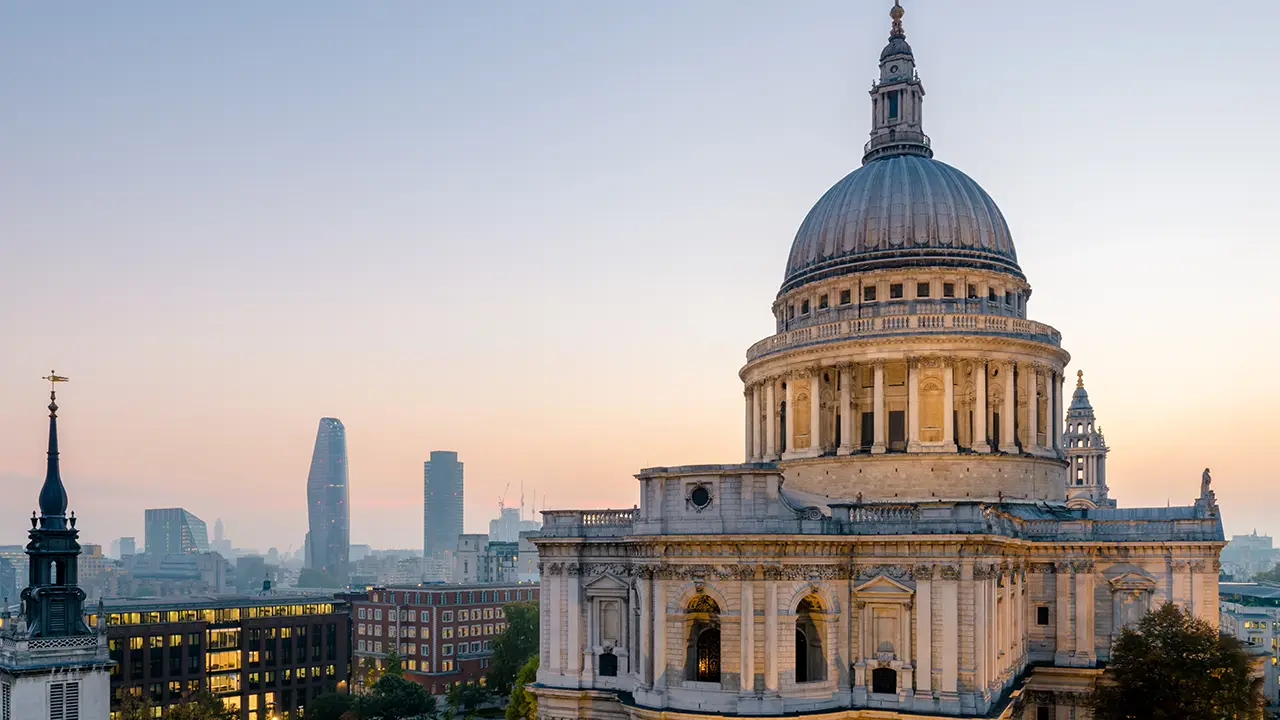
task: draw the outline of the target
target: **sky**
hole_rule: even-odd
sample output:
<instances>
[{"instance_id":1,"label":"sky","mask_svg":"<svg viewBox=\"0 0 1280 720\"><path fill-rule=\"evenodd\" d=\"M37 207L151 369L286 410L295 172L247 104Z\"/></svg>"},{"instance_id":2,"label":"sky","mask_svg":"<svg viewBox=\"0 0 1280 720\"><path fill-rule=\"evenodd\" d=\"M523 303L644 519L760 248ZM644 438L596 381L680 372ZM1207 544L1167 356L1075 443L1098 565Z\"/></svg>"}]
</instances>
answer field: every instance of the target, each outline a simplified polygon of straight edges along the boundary
<instances>
[{"instance_id":1,"label":"sky","mask_svg":"<svg viewBox=\"0 0 1280 720\"><path fill-rule=\"evenodd\" d=\"M59 394L63 476L86 543L143 534L143 507L184 506L211 525L220 517L237 547L298 549L306 529L305 482L319 417L339 416L348 430L352 543L421 548L422 464L432 449L457 450L466 466L466 530L485 531L500 499L562 508L629 507L639 501L634 473L643 467L741 461L744 349L773 332L770 309L796 228L822 192L858 166L870 123L869 89L889 26L886 0L656 0L649 2L232 2L0 3L0 526L0 543L20 543L44 473L49 369L73 378ZM1061 329L1073 372L1081 368L1110 447L1109 486L1122 506L1190 504L1210 466L1228 533L1280 531L1273 509L1280 497L1273 455L1280 427L1276 182L1280 4L1263 0L1034 3L907 1L905 25L927 93L923 119L937 156L980 182L1005 212L1033 292L1028 315Z\"/></svg>"}]
</instances>

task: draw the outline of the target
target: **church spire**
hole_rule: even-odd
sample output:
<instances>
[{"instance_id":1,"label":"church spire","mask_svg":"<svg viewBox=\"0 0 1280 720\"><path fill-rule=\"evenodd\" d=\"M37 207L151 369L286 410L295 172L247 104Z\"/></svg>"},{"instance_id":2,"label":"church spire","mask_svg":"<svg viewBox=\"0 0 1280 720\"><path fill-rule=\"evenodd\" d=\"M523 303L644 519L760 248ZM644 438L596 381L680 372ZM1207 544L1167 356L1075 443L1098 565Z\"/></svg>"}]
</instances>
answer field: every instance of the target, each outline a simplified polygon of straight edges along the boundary
<instances>
[{"instance_id":1,"label":"church spire","mask_svg":"<svg viewBox=\"0 0 1280 720\"><path fill-rule=\"evenodd\" d=\"M69 378L55 374L52 370L50 375L43 378L51 383L51 401L48 407L50 414L47 467L46 476L39 497L39 505L42 527L50 529L63 529L66 525L66 510L68 503L67 495L60 474L57 423L56 384L60 382L67 382Z\"/></svg>"},{"instance_id":2,"label":"church spire","mask_svg":"<svg viewBox=\"0 0 1280 720\"><path fill-rule=\"evenodd\" d=\"M871 89L873 116L871 138L864 148L863 164L882 157L907 154L932 157L928 137L922 132L922 99L925 93L916 73L912 48L907 42L902 20L906 11L896 0L889 14L892 22L888 42L880 54L880 76Z\"/></svg>"},{"instance_id":3,"label":"church spire","mask_svg":"<svg viewBox=\"0 0 1280 720\"><path fill-rule=\"evenodd\" d=\"M33 516L26 553L29 557L27 586L20 592L28 636L34 638L49 638L92 634L83 619L83 603L86 595L78 585L78 557L81 550L74 512L68 519L66 514L67 496L60 474L57 429L56 391L51 389L49 446L46 477L39 498L39 517ZM52 372L45 379L55 385L69 379Z\"/></svg>"}]
</instances>

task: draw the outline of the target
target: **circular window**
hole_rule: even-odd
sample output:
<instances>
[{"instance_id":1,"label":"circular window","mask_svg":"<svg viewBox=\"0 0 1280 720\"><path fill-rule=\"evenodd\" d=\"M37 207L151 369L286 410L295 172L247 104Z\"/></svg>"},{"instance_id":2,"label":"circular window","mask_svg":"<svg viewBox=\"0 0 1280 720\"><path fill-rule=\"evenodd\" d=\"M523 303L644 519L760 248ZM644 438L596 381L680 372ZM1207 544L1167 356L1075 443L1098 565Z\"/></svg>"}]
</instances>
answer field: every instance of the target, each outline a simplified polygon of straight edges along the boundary
<instances>
[{"instance_id":1,"label":"circular window","mask_svg":"<svg viewBox=\"0 0 1280 720\"><path fill-rule=\"evenodd\" d=\"M896 73L900 70L898 65L892 65L890 68L890 72L892 73Z\"/></svg>"},{"instance_id":2,"label":"circular window","mask_svg":"<svg viewBox=\"0 0 1280 720\"><path fill-rule=\"evenodd\" d=\"M711 503L711 495L708 489L704 486L699 485L693 489L690 495L690 502L699 510L706 508Z\"/></svg>"}]
</instances>

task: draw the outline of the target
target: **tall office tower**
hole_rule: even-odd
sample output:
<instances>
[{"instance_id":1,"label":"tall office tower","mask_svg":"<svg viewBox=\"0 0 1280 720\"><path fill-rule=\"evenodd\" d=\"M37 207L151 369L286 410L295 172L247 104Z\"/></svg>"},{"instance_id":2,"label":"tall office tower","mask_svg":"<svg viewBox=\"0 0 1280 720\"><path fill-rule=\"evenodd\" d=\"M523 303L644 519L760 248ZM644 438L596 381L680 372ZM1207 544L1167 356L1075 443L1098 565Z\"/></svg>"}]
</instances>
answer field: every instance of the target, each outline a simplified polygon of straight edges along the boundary
<instances>
[{"instance_id":1,"label":"tall office tower","mask_svg":"<svg viewBox=\"0 0 1280 720\"><path fill-rule=\"evenodd\" d=\"M338 418L321 418L307 482L309 525L306 559L306 567L322 570L340 582L345 583L349 574L349 509L347 445L344 425Z\"/></svg>"},{"instance_id":2,"label":"tall office tower","mask_svg":"<svg viewBox=\"0 0 1280 720\"><path fill-rule=\"evenodd\" d=\"M133 537L121 537L119 540L119 557L122 559L128 556L137 554L136 547L136 539Z\"/></svg>"},{"instance_id":3,"label":"tall office tower","mask_svg":"<svg viewBox=\"0 0 1280 720\"><path fill-rule=\"evenodd\" d=\"M431 451L429 460L424 465L424 556L429 557L436 554L455 551L459 537L463 532L463 501L464 497L463 464L458 461L457 453L452 451Z\"/></svg>"},{"instance_id":4,"label":"tall office tower","mask_svg":"<svg viewBox=\"0 0 1280 720\"><path fill-rule=\"evenodd\" d=\"M204 521L182 508L145 509L145 552L149 554L197 554L209 551L207 527Z\"/></svg>"}]
</instances>

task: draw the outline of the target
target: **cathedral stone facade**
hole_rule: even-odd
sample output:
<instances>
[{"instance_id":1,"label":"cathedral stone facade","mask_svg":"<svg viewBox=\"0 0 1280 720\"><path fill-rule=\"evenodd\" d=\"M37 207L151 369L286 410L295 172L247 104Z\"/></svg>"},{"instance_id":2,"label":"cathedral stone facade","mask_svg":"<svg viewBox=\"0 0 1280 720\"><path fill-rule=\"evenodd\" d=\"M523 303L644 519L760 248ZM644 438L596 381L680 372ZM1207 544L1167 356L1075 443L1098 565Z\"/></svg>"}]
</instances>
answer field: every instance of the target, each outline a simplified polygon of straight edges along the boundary
<instances>
[{"instance_id":1,"label":"cathedral stone facade","mask_svg":"<svg viewBox=\"0 0 1280 720\"><path fill-rule=\"evenodd\" d=\"M777 333L751 346L739 375L745 388L744 464L650 468L639 472L639 505L629 510L549 511L538 544L541 562L541 664L535 689L543 718L657 718L679 713L740 717L819 714L829 717L1012 717L1063 720L1086 717L1083 704L1119 630L1162 602L1173 601L1216 624L1218 557L1224 534L1207 472L1193 505L1121 510L1106 496L1104 443L1081 382L1069 410L1063 406L1063 379L1069 359L1056 329L1027 317L1031 288L1019 265L1008 225L994 201L967 175L938 161L922 128L923 89L897 6L871 95L873 127L861 166L819 199L794 239L782 286L772 306Z\"/></svg>"}]
</instances>

